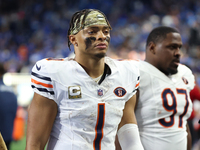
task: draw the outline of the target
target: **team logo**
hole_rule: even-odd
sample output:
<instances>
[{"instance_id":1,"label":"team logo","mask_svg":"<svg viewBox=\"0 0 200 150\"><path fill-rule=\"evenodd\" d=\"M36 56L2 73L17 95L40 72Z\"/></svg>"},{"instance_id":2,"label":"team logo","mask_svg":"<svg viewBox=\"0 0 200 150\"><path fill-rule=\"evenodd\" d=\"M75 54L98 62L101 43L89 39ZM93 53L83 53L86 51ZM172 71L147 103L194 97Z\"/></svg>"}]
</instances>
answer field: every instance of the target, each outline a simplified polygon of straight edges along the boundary
<instances>
[{"instance_id":1,"label":"team logo","mask_svg":"<svg viewBox=\"0 0 200 150\"><path fill-rule=\"evenodd\" d=\"M182 77L183 82L186 84L188 84L188 80L184 77Z\"/></svg>"},{"instance_id":2,"label":"team logo","mask_svg":"<svg viewBox=\"0 0 200 150\"><path fill-rule=\"evenodd\" d=\"M81 90L80 86L69 86L68 89L68 93L69 99L74 99L81 98Z\"/></svg>"},{"instance_id":3,"label":"team logo","mask_svg":"<svg viewBox=\"0 0 200 150\"><path fill-rule=\"evenodd\" d=\"M38 67L36 63L36 67L38 71L41 69L41 66Z\"/></svg>"},{"instance_id":4,"label":"team logo","mask_svg":"<svg viewBox=\"0 0 200 150\"><path fill-rule=\"evenodd\" d=\"M117 87L114 91L115 95L119 97L123 97L126 93L126 90L125 89L121 87Z\"/></svg>"},{"instance_id":5,"label":"team logo","mask_svg":"<svg viewBox=\"0 0 200 150\"><path fill-rule=\"evenodd\" d=\"M99 89L97 90L98 96L102 96L103 94L103 90L101 89Z\"/></svg>"}]
</instances>

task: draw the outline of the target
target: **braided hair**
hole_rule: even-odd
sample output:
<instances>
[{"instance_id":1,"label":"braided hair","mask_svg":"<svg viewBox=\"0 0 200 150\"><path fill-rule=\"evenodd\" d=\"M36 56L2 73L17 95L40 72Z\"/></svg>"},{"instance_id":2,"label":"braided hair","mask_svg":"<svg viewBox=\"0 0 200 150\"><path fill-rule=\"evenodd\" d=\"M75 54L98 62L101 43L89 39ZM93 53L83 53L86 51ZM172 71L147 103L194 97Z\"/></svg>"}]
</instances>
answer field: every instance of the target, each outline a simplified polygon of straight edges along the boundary
<instances>
[{"instance_id":1,"label":"braided hair","mask_svg":"<svg viewBox=\"0 0 200 150\"><path fill-rule=\"evenodd\" d=\"M84 22L85 24L85 20L88 14L93 11L97 11L103 15L105 17L106 21L110 28L111 28L111 27L104 13L98 10L94 9L84 9L82 10L77 12L73 14L73 15L70 21L70 26L68 30L68 46L71 51L70 45L72 44L69 39L69 35L71 35L71 31L77 26L74 24L78 24L80 25L80 29L84 29L85 25ZM83 17L82 22L81 19L82 15Z\"/></svg>"}]
</instances>

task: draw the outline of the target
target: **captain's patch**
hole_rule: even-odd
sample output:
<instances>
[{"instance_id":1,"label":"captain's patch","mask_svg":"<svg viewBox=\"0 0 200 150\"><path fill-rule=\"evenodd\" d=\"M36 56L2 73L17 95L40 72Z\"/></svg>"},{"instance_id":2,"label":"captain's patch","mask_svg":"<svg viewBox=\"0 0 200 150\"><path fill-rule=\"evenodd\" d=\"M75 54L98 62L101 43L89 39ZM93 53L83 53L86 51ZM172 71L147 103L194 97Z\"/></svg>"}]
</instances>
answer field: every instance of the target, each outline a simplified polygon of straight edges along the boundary
<instances>
[{"instance_id":1,"label":"captain's patch","mask_svg":"<svg viewBox=\"0 0 200 150\"><path fill-rule=\"evenodd\" d=\"M68 89L68 93L69 99L75 99L83 97L81 95L81 90L80 86L69 86Z\"/></svg>"}]
</instances>

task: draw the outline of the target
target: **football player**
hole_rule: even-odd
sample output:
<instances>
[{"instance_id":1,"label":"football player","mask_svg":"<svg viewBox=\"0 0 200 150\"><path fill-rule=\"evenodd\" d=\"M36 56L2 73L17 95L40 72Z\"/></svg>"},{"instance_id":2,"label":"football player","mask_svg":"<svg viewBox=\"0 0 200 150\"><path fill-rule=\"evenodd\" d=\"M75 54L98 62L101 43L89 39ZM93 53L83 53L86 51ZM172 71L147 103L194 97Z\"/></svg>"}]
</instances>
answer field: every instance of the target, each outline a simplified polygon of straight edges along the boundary
<instances>
[{"instance_id":1,"label":"football player","mask_svg":"<svg viewBox=\"0 0 200 150\"><path fill-rule=\"evenodd\" d=\"M139 85L139 69L129 61L117 61L105 56L110 42L110 33L111 27L106 17L101 11L92 9L86 9L75 13L72 17L68 33L68 46L73 45L75 52L75 59L69 58L57 59L49 58L38 61L33 68L31 81L34 92L34 96L29 108L28 115L27 137L26 150L43 150L48 141L47 150L115 150L115 138L117 134L121 147L125 150L134 149L139 150L143 150L140 139L135 117L134 112L134 108L136 101L136 90Z\"/></svg>"},{"instance_id":2,"label":"football player","mask_svg":"<svg viewBox=\"0 0 200 150\"><path fill-rule=\"evenodd\" d=\"M190 137L190 133L188 129L187 120L191 114L192 108L192 104L191 100L189 96L189 92L194 88L194 77L190 69L184 65L180 64L181 49L182 45L182 41L180 33L175 29L170 27L162 26L156 28L151 31L147 39L146 48L146 57L145 61L138 61L139 68L141 77L140 82L139 92L137 94L137 106L135 114L137 119L137 122L139 127L140 137L145 150L153 150L157 149L162 150L186 150L191 148ZM187 136L189 142L187 142Z\"/></svg>"}]
</instances>

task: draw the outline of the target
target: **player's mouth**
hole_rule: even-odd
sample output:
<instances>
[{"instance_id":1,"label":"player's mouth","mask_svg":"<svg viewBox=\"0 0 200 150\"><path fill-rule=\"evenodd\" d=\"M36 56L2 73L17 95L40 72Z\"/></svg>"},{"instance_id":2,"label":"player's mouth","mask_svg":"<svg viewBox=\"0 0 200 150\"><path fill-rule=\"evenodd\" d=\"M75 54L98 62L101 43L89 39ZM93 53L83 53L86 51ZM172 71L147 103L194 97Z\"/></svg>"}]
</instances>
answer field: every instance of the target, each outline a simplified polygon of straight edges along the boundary
<instances>
[{"instance_id":1,"label":"player's mouth","mask_svg":"<svg viewBox=\"0 0 200 150\"><path fill-rule=\"evenodd\" d=\"M107 47L108 46L104 43L100 43L95 46L96 47L100 49L106 49Z\"/></svg>"},{"instance_id":2,"label":"player's mouth","mask_svg":"<svg viewBox=\"0 0 200 150\"><path fill-rule=\"evenodd\" d=\"M174 60L173 63L177 68L180 63L180 60Z\"/></svg>"}]
</instances>

